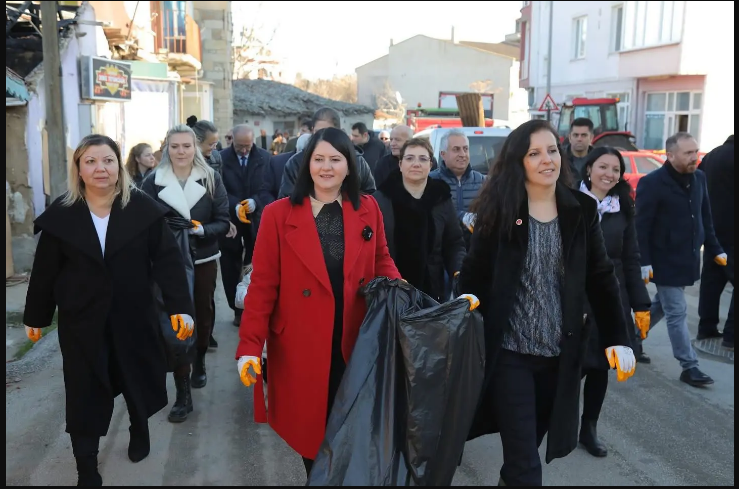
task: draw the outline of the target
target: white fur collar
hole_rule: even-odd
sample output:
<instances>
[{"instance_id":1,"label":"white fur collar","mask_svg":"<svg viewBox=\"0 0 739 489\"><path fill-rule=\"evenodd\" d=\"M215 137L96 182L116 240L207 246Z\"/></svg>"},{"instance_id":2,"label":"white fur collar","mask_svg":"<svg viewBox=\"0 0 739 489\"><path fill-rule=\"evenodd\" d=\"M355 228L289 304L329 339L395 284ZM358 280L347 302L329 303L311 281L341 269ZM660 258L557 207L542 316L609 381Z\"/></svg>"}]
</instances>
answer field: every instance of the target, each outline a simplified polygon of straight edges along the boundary
<instances>
[{"instance_id":1,"label":"white fur collar","mask_svg":"<svg viewBox=\"0 0 739 489\"><path fill-rule=\"evenodd\" d=\"M155 170L155 184L164 188L158 193L158 197L176 211L183 217L187 219L191 219L190 210L206 193L206 188L197 181L205 179L205 173L200 169L194 166L183 188L174 173L170 167L165 167Z\"/></svg>"}]
</instances>

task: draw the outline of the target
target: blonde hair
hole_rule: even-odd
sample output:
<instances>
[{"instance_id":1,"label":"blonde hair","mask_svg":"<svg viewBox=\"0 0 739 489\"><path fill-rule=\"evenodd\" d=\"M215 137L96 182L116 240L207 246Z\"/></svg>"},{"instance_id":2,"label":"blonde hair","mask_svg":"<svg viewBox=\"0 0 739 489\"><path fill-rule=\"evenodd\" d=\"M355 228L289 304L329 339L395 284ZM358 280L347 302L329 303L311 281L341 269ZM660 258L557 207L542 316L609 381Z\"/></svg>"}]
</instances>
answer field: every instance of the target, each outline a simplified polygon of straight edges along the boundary
<instances>
[{"instance_id":1,"label":"blonde hair","mask_svg":"<svg viewBox=\"0 0 739 489\"><path fill-rule=\"evenodd\" d=\"M193 167L198 168L204 173L205 177L206 189L211 196L214 194L215 181L213 169L206 162L199 147L197 137L194 131L188 126L183 124L172 127L168 132L162 152L162 156L157 168L165 168L169 167L171 170L172 164L169 155L169 140L172 135L177 134L190 134L193 139L193 145L195 150L195 154L193 162Z\"/></svg>"},{"instance_id":2,"label":"blonde hair","mask_svg":"<svg viewBox=\"0 0 739 489\"><path fill-rule=\"evenodd\" d=\"M72 159L68 164L68 190L61 201L62 205L70 206L81 200L85 200L85 185L80 175L80 161L83 155L90 147L97 146L107 146L112 149L117 159L118 167L118 179L116 183L113 199L120 196L122 209L129 203L132 190L132 181L130 176L124 167L119 146L114 140L107 136L98 134L92 134L83 138L78 145L73 155Z\"/></svg>"},{"instance_id":3,"label":"blonde hair","mask_svg":"<svg viewBox=\"0 0 739 489\"><path fill-rule=\"evenodd\" d=\"M133 177L137 175L139 171L137 158L141 156L146 149L153 149L151 145L147 143L139 143L130 150L128 158L125 167L131 177Z\"/></svg>"}]
</instances>

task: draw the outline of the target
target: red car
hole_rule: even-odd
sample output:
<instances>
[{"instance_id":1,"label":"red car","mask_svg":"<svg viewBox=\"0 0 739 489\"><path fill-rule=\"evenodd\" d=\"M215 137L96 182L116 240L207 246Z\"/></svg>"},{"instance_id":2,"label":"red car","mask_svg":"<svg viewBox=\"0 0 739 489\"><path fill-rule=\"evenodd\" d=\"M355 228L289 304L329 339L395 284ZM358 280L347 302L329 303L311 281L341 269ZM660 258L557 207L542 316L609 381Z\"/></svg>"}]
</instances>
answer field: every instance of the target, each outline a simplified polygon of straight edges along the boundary
<instances>
[{"instance_id":1,"label":"red car","mask_svg":"<svg viewBox=\"0 0 739 489\"><path fill-rule=\"evenodd\" d=\"M635 198L637 184L641 177L659 168L663 165L663 161L658 156L651 152L645 151L621 151L624 161L626 169L624 177L630 184L632 188L632 198Z\"/></svg>"}]
</instances>

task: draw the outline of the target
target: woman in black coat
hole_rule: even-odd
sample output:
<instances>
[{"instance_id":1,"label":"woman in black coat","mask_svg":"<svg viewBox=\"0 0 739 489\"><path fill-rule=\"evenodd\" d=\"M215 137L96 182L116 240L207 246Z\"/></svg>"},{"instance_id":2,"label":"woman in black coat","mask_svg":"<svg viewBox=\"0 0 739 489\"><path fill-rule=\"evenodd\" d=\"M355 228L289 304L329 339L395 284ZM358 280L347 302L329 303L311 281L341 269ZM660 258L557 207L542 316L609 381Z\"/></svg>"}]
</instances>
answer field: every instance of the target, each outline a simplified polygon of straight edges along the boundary
<instances>
[{"instance_id":1,"label":"woman in black coat","mask_svg":"<svg viewBox=\"0 0 739 489\"><path fill-rule=\"evenodd\" d=\"M229 230L229 207L227 194L220 175L206 163L198 146L196 135L187 125L178 125L168 132L161 161L153 173L144 180L142 190L168 208L170 216L183 218L192 222L193 226L190 230L190 248L194 264L194 295L197 342L196 359L185 358L173 366L177 397L168 418L172 422L183 422L193 409L190 387L201 388L206 385L205 357L208 347L218 345L212 337L215 315L215 302L214 298L218 271L217 260L220 256L219 239L225 236ZM190 376L192 362L192 379Z\"/></svg>"},{"instance_id":2,"label":"woman in black coat","mask_svg":"<svg viewBox=\"0 0 739 489\"><path fill-rule=\"evenodd\" d=\"M538 448L546 434L548 438L546 461L566 456L577 446L581 371L587 344L588 326L584 319L586 296L591 305L607 355L624 376L633 373L635 360L631 349L619 296L619 286L606 252L594 200L567 185L569 178L568 164L563 160L557 134L547 121L533 120L521 125L508 136L495 165L472 209L477 215L469 253L464 261L459 279L460 292L473 294L478 297L485 324L486 360L486 380L470 438L500 431L504 455L500 485L542 486L542 472Z\"/></svg>"},{"instance_id":3,"label":"woman in black coat","mask_svg":"<svg viewBox=\"0 0 739 489\"><path fill-rule=\"evenodd\" d=\"M466 250L461 230L451 198L449 187L445 182L429 178L433 151L427 140L412 138L404 144L399 157L400 172L393 172L374 195L383 215L385 231L389 252L403 278L416 288L426 293L438 302L445 302L449 297L445 296L445 271L451 278L459 272Z\"/></svg>"},{"instance_id":4,"label":"woman in black coat","mask_svg":"<svg viewBox=\"0 0 739 489\"><path fill-rule=\"evenodd\" d=\"M630 196L631 186L624 178L625 164L622 156L615 148L599 147L589 153L583 171L587 178L579 184L580 191L593 198L596 203L607 253L613 263L620 288L620 296L629 334L638 362L649 363L649 358L643 353L641 337L649 330L651 300L641 276L640 257L634 220L634 203ZM599 441L597 434L597 423L607 389L609 364L602 352L608 346L601 343L597 327L591 327L589 344L583 372L586 378L583 394L584 405L579 440L591 455L605 458L608 449ZM632 309L641 332L636 332Z\"/></svg>"},{"instance_id":5,"label":"woman in black coat","mask_svg":"<svg viewBox=\"0 0 739 489\"><path fill-rule=\"evenodd\" d=\"M134 183L139 189L144 179L157 165L157 161L154 155L152 147L147 143L139 143L130 150L128 158L125 165L125 168Z\"/></svg>"},{"instance_id":6,"label":"woman in black coat","mask_svg":"<svg viewBox=\"0 0 739 489\"><path fill-rule=\"evenodd\" d=\"M41 232L28 288L24 317L28 335L34 341L40 337L40 328L50 327L55 311L58 307L58 337L62 354L66 397L66 431L70 433L79 476L79 485L103 485L97 469L98 438L107 434L116 396L123 393L131 421L128 455L136 463L147 456L150 448L148 418L167 405L166 362L151 291L154 280L162 290L165 307L179 329L178 337L184 340L192 333L194 309L187 285L184 263L172 234L164 220L165 210L145 194L133 188L128 174L123 167L119 148L113 140L103 135L90 135L83 139L70 162L69 191L49 206L35 221L36 229Z\"/></svg>"}]
</instances>

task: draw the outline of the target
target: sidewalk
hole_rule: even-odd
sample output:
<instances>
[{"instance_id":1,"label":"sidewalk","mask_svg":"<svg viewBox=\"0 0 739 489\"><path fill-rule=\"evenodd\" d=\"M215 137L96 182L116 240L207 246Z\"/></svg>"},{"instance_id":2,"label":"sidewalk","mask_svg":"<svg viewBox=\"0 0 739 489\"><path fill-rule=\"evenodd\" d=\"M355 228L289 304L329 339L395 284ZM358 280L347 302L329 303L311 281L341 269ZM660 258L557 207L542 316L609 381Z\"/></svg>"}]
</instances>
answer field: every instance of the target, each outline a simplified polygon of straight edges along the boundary
<instances>
[{"instance_id":1,"label":"sidewalk","mask_svg":"<svg viewBox=\"0 0 739 489\"><path fill-rule=\"evenodd\" d=\"M16 275L10 279L6 279L6 363L13 360L20 349L26 345L27 339L22 321L28 284L26 275Z\"/></svg>"}]
</instances>

